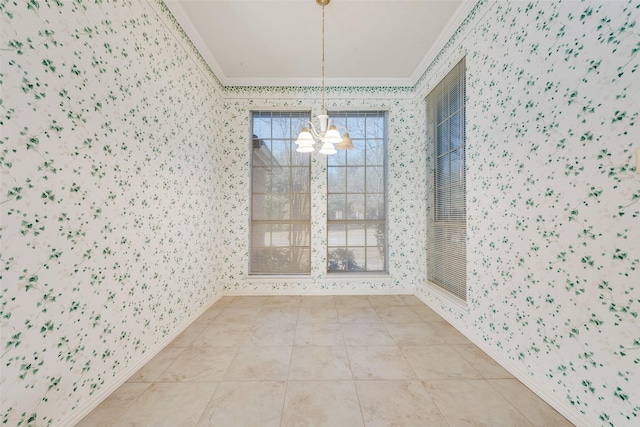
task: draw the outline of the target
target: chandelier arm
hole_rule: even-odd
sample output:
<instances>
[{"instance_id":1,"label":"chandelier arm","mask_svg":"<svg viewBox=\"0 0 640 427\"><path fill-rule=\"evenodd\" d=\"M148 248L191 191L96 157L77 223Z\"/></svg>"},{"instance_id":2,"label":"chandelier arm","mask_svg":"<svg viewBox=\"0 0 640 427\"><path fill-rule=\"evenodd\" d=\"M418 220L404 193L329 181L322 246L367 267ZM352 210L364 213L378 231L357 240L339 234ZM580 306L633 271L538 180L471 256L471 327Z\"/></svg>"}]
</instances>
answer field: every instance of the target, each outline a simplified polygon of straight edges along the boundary
<instances>
[{"instance_id":1,"label":"chandelier arm","mask_svg":"<svg viewBox=\"0 0 640 427\"><path fill-rule=\"evenodd\" d=\"M309 130L312 135L315 139L320 140L322 139L322 137L317 131L315 128L315 127L311 121L307 121L309 122L306 122L305 126L309 125Z\"/></svg>"}]
</instances>

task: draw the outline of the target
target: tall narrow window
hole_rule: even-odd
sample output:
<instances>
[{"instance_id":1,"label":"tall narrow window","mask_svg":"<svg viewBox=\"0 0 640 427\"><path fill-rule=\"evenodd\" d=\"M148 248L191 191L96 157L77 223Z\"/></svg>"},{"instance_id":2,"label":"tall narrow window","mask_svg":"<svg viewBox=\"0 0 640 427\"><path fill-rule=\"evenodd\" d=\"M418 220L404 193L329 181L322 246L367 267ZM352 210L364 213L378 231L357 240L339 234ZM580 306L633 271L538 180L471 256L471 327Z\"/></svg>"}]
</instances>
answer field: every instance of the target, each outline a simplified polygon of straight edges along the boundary
<instances>
[{"instance_id":1,"label":"tall narrow window","mask_svg":"<svg viewBox=\"0 0 640 427\"><path fill-rule=\"evenodd\" d=\"M308 154L300 154L295 151L295 139L299 130L309 118L309 113L295 112L252 112L252 161L250 257L250 274L310 274L310 158Z\"/></svg>"},{"instance_id":2,"label":"tall narrow window","mask_svg":"<svg viewBox=\"0 0 640 427\"><path fill-rule=\"evenodd\" d=\"M327 170L328 178L328 256L327 271L332 272L384 272L387 268L386 256L387 240L386 205L386 116L385 112L329 112L337 127L344 126L348 128L355 148L347 151L339 150L337 154L329 157Z\"/></svg>"},{"instance_id":3,"label":"tall narrow window","mask_svg":"<svg viewBox=\"0 0 640 427\"><path fill-rule=\"evenodd\" d=\"M428 279L446 289L458 297L466 301L466 252L465 153L465 62L463 58L454 68L427 96L427 127L429 144L434 154L433 174L434 178L431 205L428 215Z\"/></svg>"}]
</instances>

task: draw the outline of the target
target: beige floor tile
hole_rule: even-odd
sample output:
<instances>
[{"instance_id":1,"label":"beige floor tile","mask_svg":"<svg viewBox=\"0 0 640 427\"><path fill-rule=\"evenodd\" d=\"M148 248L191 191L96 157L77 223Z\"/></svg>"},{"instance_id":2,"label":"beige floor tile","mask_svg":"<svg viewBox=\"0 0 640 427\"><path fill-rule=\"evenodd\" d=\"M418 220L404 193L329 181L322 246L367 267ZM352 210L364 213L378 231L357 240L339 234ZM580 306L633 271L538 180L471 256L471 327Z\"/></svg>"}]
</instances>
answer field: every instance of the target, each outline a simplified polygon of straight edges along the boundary
<instances>
[{"instance_id":1,"label":"beige floor tile","mask_svg":"<svg viewBox=\"0 0 640 427\"><path fill-rule=\"evenodd\" d=\"M536 427L570 427L574 425L570 422L554 409L516 379L491 379L487 381L495 388Z\"/></svg>"},{"instance_id":2,"label":"beige floor tile","mask_svg":"<svg viewBox=\"0 0 640 427\"><path fill-rule=\"evenodd\" d=\"M362 307L340 306L336 306L339 318L341 323L381 323L381 320L373 307Z\"/></svg>"},{"instance_id":3,"label":"beige floor tile","mask_svg":"<svg viewBox=\"0 0 640 427\"><path fill-rule=\"evenodd\" d=\"M449 344L472 344L470 340L467 338L450 324L445 322L431 322L430 324L441 337Z\"/></svg>"},{"instance_id":4,"label":"beige floor tile","mask_svg":"<svg viewBox=\"0 0 640 427\"><path fill-rule=\"evenodd\" d=\"M341 328L339 323L331 323L327 324L321 323L298 323L296 328L295 337L295 345L302 346L316 345L319 346L333 346L344 345L344 342Z\"/></svg>"},{"instance_id":5,"label":"beige floor tile","mask_svg":"<svg viewBox=\"0 0 640 427\"><path fill-rule=\"evenodd\" d=\"M325 296L324 295L320 296L306 296L301 298L300 305L301 308L308 307L306 308L313 307L331 307L335 308L335 301L333 296L329 295Z\"/></svg>"},{"instance_id":6,"label":"beige floor tile","mask_svg":"<svg viewBox=\"0 0 640 427\"><path fill-rule=\"evenodd\" d=\"M475 345L471 344L469 345L453 345L452 347L477 371L485 378L509 379L514 377L509 372L483 352L482 350Z\"/></svg>"},{"instance_id":7,"label":"beige floor tile","mask_svg":"<svg viewBox=\"0 0 640 427\"><path fill-rule=\"evenodd\" d=\"M415 312L411 307L404 305L406 306L378 307L375 308L376 312L380 318L385 323L419 323L424 322Z\"/></svg>"},{"instance_id":8,"label":"beige floor tile","mask_svg":"<svg viewBox=\"0 0 640 427\"><path fill-rule=\"evenodd\" d=\"M203 322L204 323L194 323L189 326L170 343L167 347L187 347L195 341L204 330L207 326L207 324Z\"/></svg>"},{"instance_id":9,"label":"beige floor tile","mask_svg":"<svg viewBox=\"0 0 640 427\"><path fill-rule=\"evenodd\" d=\"M444 319L440 315L430 308L422 303L420 303L421 305L410 306L414 311L423 321L428 322L444 322Z\"/></svg>"},{"instance_id":10,"label":"beige floor tile","mask_svg":"<svg viewBox=\"0 0 640 427\"><path fill-rule=\"evenodd\" d=\"M343 307L349 307L353 308L358 307L363 308L371 308L372 306L369 300L368 296L352 295L343 295L339 296L334 296L335 304L337 308Z\"/></svg>"},{"instance_id":11,"label":"beige floor tile","mask_svg":"<svg viewBox=\"0 0 640 427\"><path fill-rule=\"evenodd\" d=\"M264 296L237 296L232 299L226 306L227 308L248 307L256 307L261 308L265 303L268 297Z\"/></svg>"},{"instance_id":12,"label":"beige floor tile","mask_svg":"<svg viewBox=\"0 0 640 427\"><path fill-rule=\"evenodd\" d=\"M424 322L418 323L387 323L386 326L390 334L397 345L402 346L430 345L437 344L444 344L445 342L443 338L428 324Z\"/></svg>"},{"instance_id":13,"label":"beige floor tile","mask_svg":"<svg viewBox=\"0 0 640 427\"><path fill-rule=\"evenodd\" d=\"M503 397L499 393L495 393L494 388L484 379L477 380L428 380L422 381L430 396L451 426L500 427L527 427L532 425L520 412Z\"/></svg>"},{"instance_id":14,"label":"beige floor tile","mask_svg":"<svg viewBox=\"0 0 640 427\"><path fill-rule=\"evenodd\" d=\"M286 380L288 376L292 350L292 346L274 346L272 347L241 347L235 357L228 369L224 377L224 381L255 380Z\"/></svg>"},{"instance_id":15,"label":"beige floor tile","mask_svg":"<svg viewBox=\"0 0 640 427\"><path fill-rule=\"evenodd\" d=\"M420 381L356 381L356 386L366 427L385 427L389 426L420 427L426 426L433 427L449 427L443 416L431 399Z\"/></svg>"},{"instance_id":16,"label":"beige floor tile","mask_svg":"<svg viewBox=\"0 0 640 427\"><path fill-rule=\"evenodd\" d=\"M265 301L263 308L271 307L272 308L299 308L302 297L298 296L269 296Z\"/></svg>"},{"instance_id":17,"label":"beige floor tile","mask_svg":"<svg viewBox=\"0 0 640 427\"><path fill-rule=\"evenodd\" d=\"M449 345L444 345L414 346L401 347L402 352L417 375L421 379L479 379L483 377L463 358Z\"/></svg>"},{"instance_id":18,"label":"beige floor tile","mask_svg":"<svg viewBox=\"0 0 640 427\"><path fill-rule=\"evenodd\" d=\"M296 326L295 323L260 323L255 325L248 331L246 340L244 341L243 346L280 346L284 345L289 346L293 345Z\"/></svg>"},{"instance_id":19,"label":"beige floor tile","mask_svg":"<svg viewBox=\"0 0 640 427\"><path fill-rule=\"evenodd\" d=\"M372 296L368 296L368 300L373 307L382 307L401 306L405 306L407 305L402 297L398 295L376 295Z\"/></svg>"},{"instance_id":20,"label":"beige floor tile","mask_svg":"<svg viewBox=\"0 0 640 427\"><path fill-rule=\"evenodd\" d=\"M381 323L344 323L341 325L345 344L350 346L361 345L394 345L396 344L386 327L386 326Z\"/></svg>"},{"instance_id":21,"label":"beige floor tile","mask_svg":"<svg viewBox=\"0 0 640 427\"><path fill-rule=\"evenodd\" d=\"M345 346L295 346L293 350L289 375L289 380L339 380L352 379L351 370Z\"/></svg>"},{"instance_id":22,"label":"beige floor tile","mask_svg":"<svg viewBox=\"0 0 640 427\"><path fill-rule=\"evenodd\" d=\"M198 422L197 427L217 426L222 427L230 426L261 427L280 427L282 409L286 387L286 381L243 381L241 382L221 382Z\"/></svg>"},{"instance_id":23,"label":"beige floor tile","mask_svg":"<svg viewBox=\"0 0 640 427\"><path fill-rule=\"evenodd\" d=\"M158 378L156 382L209 382L221 380L235 356L237 352L237 347L191 347L184 350L180 355Z\"/></svg>"},{"instance_id":24,"label":"beige floor tile","mask_svg":"<svg viewBox=\"0 0 640 427\"><path fill-rule=\"evenodd\" d=\"M150 383L156 381L160 376L179 356L186 348L177 348L167 347L162 350L150 361L141 368L131 377L126 382L139 383Z\"/></svg>"},{"instance_id":25,"label":"beige floor tile","mask_svg":"<svg viewBox=\"0 0 640 427\"><path fill-rule=\"evenodd\" d=\"M121 386L78 424L75 427L106 427L113 426L117 420L151 384L149 383L126 383Z\"/></svg>"},{"instance_id":26,"label":"beige floor tile","mask_svg":"<svg viewBox=\"0 0 640 427\"><path fill-rule=\"evenodd\" d=\"M265 305L259 314L259 323L293 323L297 322L298 318L299 307L291 307L269 306Z\"/></svg>"},{"instance_id":27,"label":"beige floor tile","mask_svg":"<svg viewBox=\"0 0 640 427\"><path fill-rule=\"evenodd\" d=\"M380 379L393 380L416 379L418 378L398 347L396 346L347 346L347 351L354 378L360 380L371 380Z\"/></svg>"},{"instance_id":28,"label":"beige floor tile","mask_svg":"<svg viewBox=\"0 0 640 427\"><path fill-rule=\"evenodd\" d=\"M199 336L191 344L191 346L199 347L208 346L241 346L245 341L252 324L214 323L205 328Z\"/></svg>"},{"instance_id":29,"label":"beige floor tile","mask_svg":"<svg viewBox=\"0 0 640 427\"><path fill-rule=\"evenodd\" d=\"M420 299L413 295L401 295L401 297L405 303L409 306L414 307L425 306L425 305Z\"/></svg>"},{"instance_id":30,"label":"beige floor tile","mask_svg":"<svg viewBox=\"0 0 640 427\"><path fill-rule=\"evenodd\" d=\"M330 306L324 307L321 306L317 307L300 307L298 318L298 323L335 323L339 322L339 318L335 306Z\"/></svg>"},{"instance_id":31,"label":"beige floor tile","mask_svg":"<svg viewBox=\"0 0 640 427\"><path fill-rule=\"evenodd\" d=\"M286 394L282 418L282 427L355 427L364 425L359 405L355 386L352 381L289 381Z\"/></svg>"},{"instance_id":32,"label":"beige floor tile","mask_svg":"<svg viewBox=\"0 0 640 427\"><path fill-rule=\"evenodd\" d=\"M218 383L155 383L150 386L125 412L116 422L117 427L138 426L171 427L190 427L195 425L214 393Z\"/></svg>"},{"instance_id":33,"label":"beige floor tile","mask_svg":"<svg viewBox=\"0 0 640 427\"><path fill-rule=\"evenodd\" d=\"M223 310L210 324L253 324L256 320L262 308L261 306L231 306L231 304Z\"/></svg>"},{"instance_id":34,"label":"beige floor tile","mask_svg":"<svg viewBox=\"0 0 640 427\"><path fill-rule=\"evenodd\" d=\"M208 309L201 315L195 320L194 324L200 324L202 323L207 324L214 320L224 309L224 307L215 304Z\"/></svg>"}]
</instances>

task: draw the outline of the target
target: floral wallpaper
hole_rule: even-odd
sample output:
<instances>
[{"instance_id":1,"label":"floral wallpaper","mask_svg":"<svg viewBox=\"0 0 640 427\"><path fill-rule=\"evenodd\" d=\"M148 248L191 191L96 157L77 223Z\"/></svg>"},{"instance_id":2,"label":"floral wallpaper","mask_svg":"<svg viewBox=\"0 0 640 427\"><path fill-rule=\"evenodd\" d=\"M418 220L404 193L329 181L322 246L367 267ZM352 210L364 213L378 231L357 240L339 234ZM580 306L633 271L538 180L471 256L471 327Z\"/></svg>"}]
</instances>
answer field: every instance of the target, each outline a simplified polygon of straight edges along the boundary
<instances>
[{"instance_id":1,"label":"floral wallpaper","mask_svg":"<svg viewBox=\"0 0 640 427\"><path fill-rule=\"evenodd\" d=\"M222 293L385 293L414 292L490 353L570 417L586 425L637 425L640 415L639 225L640 175L635 174L633 153L639 142L640 7L633 1L480 1L413 88L328 87L327 108L388 110L388 167L389 277L335 278L325 276L326 218L326 159L312 155L312 274L308 280L248 279L249 112L253 109L320 109L318 88L222 87L160 0L67 1L51 0L0 1L2 62L0 78L1 165L0 210L2 281L0 292L1 421L7 425L57 425L65 423L177 331ZM426 283L426 214L432 159L425 138L425 101L427 93L462 55L466 55L467 81L468 302L463 309Z\"/></svg>"},{"instance_id":2,"label":"floral wallpaper","mask_svg":"<svg viewBox=\"0 0 640 427\"><path fill-rule=\"evenodd\" d=\"M467 240L468 310L459 310L429 286L419 286L419 294L488 350L522 373L551 399L577 413L574 419L585 425L631 426L640 424L640 244L640 175L636 174L633 152L640 144L640 31L640 4L636 1L488 2L480 4L421 79L417 88L417 107L425 110L421 100L463 53L467 58ZM432 158L425 159L431 168Z\"/></svg>"},{"instance_id":3,"label":"floral wallpaper","mask_svg":"<svg viewBox=\"0 0 640 427\"><path fill-rule=\"evenodd\" d=\"M0 192L2 285L0 289L1 424L6 425L60 425L101 389L181 327L222 292L212 276L216 260L217 170L212 160L218 127L219 84L186 45L161 3L122 0L96 1L0 1L1 27L1 188Z\"/></svg>"}]
</instances>

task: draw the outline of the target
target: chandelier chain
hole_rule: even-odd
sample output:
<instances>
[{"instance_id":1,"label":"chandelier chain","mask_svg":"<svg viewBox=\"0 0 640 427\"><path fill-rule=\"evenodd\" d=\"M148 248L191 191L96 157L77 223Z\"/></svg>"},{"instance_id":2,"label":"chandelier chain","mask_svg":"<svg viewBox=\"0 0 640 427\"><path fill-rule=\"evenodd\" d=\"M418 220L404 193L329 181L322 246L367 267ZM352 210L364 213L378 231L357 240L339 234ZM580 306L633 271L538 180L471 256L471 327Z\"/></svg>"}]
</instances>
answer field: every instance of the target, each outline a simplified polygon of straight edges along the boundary
<instances>
[{"instance_id":1,"label":"chandelier chain","mask_svg":"<svg viewBox=\"0 0 640 427\"><path fill-rule=\"evenodd\" d=\"M322 114L325 114L325 56L325 4L322 4Z\"/></svg>"}]
</instances>

